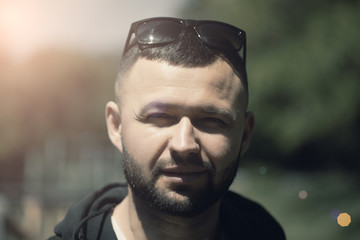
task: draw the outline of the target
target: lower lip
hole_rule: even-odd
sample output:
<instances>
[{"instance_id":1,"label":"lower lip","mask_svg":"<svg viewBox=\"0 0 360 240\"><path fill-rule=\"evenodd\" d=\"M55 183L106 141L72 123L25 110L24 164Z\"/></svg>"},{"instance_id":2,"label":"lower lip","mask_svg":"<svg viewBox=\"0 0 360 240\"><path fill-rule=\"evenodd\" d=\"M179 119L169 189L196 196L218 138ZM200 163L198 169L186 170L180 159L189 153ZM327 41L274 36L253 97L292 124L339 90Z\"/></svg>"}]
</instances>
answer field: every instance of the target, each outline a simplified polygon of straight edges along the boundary
<instances>
[{"instance_id":1,"label":"lower lip","mask_svg":"<svg viewBox=\"0 0 360 240\"><path fill-rule=\"evenodd\" d=\"M191 173L173 173L165 172L161 174L173 183L182 184L191 183L197 180L205 175L205 172Z\"/></svg>"}]
</instances>

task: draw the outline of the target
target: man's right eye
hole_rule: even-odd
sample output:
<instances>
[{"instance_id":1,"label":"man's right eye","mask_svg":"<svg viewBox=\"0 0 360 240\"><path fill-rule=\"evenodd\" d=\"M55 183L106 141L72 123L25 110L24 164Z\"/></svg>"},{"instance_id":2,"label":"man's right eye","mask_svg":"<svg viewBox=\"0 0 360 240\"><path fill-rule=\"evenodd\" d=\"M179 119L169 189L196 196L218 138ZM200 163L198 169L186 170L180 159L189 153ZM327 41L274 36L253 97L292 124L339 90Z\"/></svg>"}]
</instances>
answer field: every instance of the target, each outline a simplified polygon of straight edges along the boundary
<instances>
[{"instance_id":1,"label":"man's right eye","mask_svg":"<svg viewBox=\"0 0 360 240\"><path fill-rule=\"evenodd\" d=\"M173 116L168 114L162 113L155 113L151 114L146 118L148 123L150 123L160 127L164 127L169 126L175 123L176 123L176 117Z\"/></svg>"}]
</instances>

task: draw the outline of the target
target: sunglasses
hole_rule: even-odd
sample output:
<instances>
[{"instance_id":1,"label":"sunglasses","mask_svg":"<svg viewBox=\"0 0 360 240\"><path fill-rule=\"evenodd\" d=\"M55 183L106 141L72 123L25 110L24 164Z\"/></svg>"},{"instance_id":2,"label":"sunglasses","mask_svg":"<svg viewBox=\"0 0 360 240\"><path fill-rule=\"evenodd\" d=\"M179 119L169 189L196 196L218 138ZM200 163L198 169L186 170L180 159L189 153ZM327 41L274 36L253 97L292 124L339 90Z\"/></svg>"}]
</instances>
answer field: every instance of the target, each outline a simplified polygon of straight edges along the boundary
<instances>
[{"instance_id":1,"label":"sunglasses","mask_svg":"<svg viewBox=\"0 0 360 240\"><path fill-rule=\"evenodd\" d=\"M201 20L187 20L174 18L160 17L158 18L151 18L142 20L132 23L127 39L123 53L124 56L131 47L130 42L134 33L135 34L135 38L138 44L145 46L154 47L168 44L177 41L182 31L186 28L193 28L201 41L204 44L211 49L214 49L228 55L227 53L239 52L242 48L242 55L239 55L242 59L245 68L246 52L246 36L245 31L231 25L222 22Z\"/></svg>"}]
</instances>

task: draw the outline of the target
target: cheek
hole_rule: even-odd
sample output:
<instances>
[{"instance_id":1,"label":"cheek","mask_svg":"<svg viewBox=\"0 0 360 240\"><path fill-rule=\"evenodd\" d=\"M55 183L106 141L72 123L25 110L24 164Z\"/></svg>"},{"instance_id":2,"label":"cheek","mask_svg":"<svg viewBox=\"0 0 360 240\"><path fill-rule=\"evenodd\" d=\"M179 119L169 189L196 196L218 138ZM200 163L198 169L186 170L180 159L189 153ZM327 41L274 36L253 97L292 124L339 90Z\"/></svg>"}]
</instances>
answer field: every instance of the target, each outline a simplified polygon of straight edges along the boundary
<instances>
[{"instance_id":1,"label":"cheek","mask_svg":"<svg viewBox=\"0 0 360 240\"><path fill-rule=\"evenodd\" d=\"M144 126L143 124L135 123L129 123L123 122L123 127L122 136L128 151L139 163L145 167L145 165L149 165L150 168L156 161L164 150L167 145L167 141L166 134L162 131L152 129Z\"/></svg>"},{"instance_id":2,"label":"cheek","mask_svg":"<svg viewBox=\"0 0 360 240\"><path fill-rule=\"evenodd\" d=\"M220 135L213 135L209 134L208 136L204 136L202 143L203 143L203 148L206 159L208 159L215 165L216 169L220 171L224 169L235 161L238 157L240 152L240 148L242 139L242 131L237 131L233 130L232 134L224 135L218 134ZM236 132L240 134L233 134Z\"/></svg>"}]
</instances>

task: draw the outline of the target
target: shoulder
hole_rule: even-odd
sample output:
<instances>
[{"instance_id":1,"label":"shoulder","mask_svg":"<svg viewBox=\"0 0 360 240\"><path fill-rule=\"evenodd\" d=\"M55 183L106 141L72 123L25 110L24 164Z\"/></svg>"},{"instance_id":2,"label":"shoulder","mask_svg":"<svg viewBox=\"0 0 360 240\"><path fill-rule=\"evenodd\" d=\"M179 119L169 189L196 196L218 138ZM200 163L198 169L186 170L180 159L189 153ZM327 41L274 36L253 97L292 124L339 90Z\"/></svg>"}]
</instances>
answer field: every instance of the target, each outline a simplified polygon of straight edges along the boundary
<instances>
[{"instance_id":1,"label":"shoulder","mask_svg":"<svg viewBox=\"0 0 360 240\"><path fill-rule=\"evenodd\" d=\"M111 184L106 186L101 189L90 194L72 206L67 213L64 219L60 223L56 225L54 231L56 235L48 239L50 240L65 239L73 239L74 236L80 234L86 234L88 226L93 226L96 222L96 226L100 227L99 231L102 231L103 224L99 225L98 221L99 222L104 223L107 221L104 221L107 217L112 208L124 199L127 194L127 184ZM95 229L92 227L88 227L93 231Z\"/></svg>"},{"instance_id":2,"label":"shoulder","mask_svg":"<svg viewBox=\"0 0 360 240\"><path fill-rule=\"evenodd\" d=\"M237 236L248 237L245 239L268 239L285 240L285 235L281 226L267 210L259 204L240 195L230 191L225 195L222 203L220 215L224 230L229 239L233 239L233 237Z\"/></svg>"}]
</instances>

